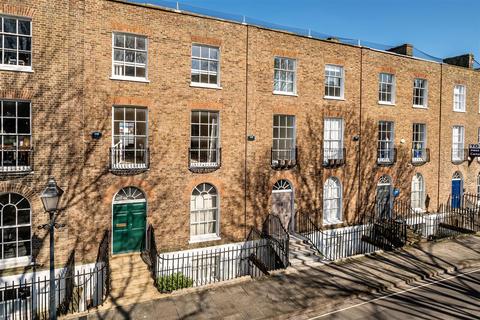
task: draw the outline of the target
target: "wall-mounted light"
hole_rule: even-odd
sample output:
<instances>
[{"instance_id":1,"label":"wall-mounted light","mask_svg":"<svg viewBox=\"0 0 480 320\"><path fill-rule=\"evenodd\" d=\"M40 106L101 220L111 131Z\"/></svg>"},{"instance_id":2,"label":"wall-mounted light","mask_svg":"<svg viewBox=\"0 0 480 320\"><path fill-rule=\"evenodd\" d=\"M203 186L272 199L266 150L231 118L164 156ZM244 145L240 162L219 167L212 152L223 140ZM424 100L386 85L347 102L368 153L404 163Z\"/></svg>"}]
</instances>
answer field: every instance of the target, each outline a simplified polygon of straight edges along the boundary
<instances>
[{"instance_id":1,"label":"wall-mounted light","mask_svg":"<svg viewBox=\"0 0 480 320\"><path fill-rule=\"evenodd\" d=\"M353 141L359 141L360 140L360 136L358 135L354 135L352 138Z\"/></svg>"},{"instance_id":2,"label":"wall-mounted light","mask_svg":"<svg viewBox=\"0 0 480 320\"><path fill-rule=\"evenodd\" d=\"M102 133L97 131L93 132L91 134L92 139L97 140L98 140L102 137Z\"/></svg>"}]
</instances>

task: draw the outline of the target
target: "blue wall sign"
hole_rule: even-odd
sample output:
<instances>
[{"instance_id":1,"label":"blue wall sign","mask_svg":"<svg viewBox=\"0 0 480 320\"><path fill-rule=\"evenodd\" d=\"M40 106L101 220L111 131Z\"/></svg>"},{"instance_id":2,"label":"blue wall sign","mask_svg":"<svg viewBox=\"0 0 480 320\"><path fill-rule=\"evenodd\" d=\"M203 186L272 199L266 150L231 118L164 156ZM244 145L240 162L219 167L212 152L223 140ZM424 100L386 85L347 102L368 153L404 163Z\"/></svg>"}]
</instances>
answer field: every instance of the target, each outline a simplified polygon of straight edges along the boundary
<instances>
[{"instance_id":1,"label":"blue wall sign","mask_svg":"<svg viewBox=\"0 0 480 320\"><path fill-rule=\"evenodd\" d=\"M400 194L400 190L398 188L394 188L393 191L393 195L394 197L398 197Z\"/></svg>"}]
</instances>

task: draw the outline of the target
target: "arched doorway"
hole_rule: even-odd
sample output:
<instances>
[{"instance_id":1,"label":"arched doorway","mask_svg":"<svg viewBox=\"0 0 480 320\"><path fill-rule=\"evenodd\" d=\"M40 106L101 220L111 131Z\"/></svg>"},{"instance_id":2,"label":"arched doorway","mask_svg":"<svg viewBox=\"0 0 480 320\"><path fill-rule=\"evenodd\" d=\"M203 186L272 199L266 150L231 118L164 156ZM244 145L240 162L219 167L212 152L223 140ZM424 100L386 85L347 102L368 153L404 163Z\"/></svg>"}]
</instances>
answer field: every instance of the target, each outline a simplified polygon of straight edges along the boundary
<instances>
[{"instance_id":1,"label":"arched doorway","mask_svg":"<svg viewBox=\"0 0 480 320\"><path fill-rule=\"evenodd\" d=\"M393 202L392 195L392 185L391 178L387 175L383 175L379 180L377 184L376 197L376 209L377 217L382 218L390 218L392 209Z\"/></svg>"},{"instance_id":2,"label":"arched doorway","mask_svg":"<svg viewBox=\"0 0 480 320\"><path fill-rule=\"evenodd\" d=\"M279 180L274 184L272 192L272 214L273 214L279 217L285 229L293 230L294 218L294 209L293 211L294 196L292 187L289 181L283 179Z\"/></svg>"},{"instance_id":3,"label":"arched doorway","mask_svg":"<svg viewBox=\"0 0 480 320\"><path fill-rule=\"evenodd\" d=\"M146 233L146 200L145 195L140 189L130 186L120 190L114 197L112 209L112 254L132 252L138 252L144 248Z\"/></svg>"},{"instance_id":4,"label":"arched doorway","mask_svg":"<svg viewBox=\"0 0 480 320\"><path fill-rule=\"evenodd\" d=\"M463 178L462 174L458 171L456 171L452 177L451 201L451 203L452 208L460 208L463 194Z\"/></svg>"}]
</instances>

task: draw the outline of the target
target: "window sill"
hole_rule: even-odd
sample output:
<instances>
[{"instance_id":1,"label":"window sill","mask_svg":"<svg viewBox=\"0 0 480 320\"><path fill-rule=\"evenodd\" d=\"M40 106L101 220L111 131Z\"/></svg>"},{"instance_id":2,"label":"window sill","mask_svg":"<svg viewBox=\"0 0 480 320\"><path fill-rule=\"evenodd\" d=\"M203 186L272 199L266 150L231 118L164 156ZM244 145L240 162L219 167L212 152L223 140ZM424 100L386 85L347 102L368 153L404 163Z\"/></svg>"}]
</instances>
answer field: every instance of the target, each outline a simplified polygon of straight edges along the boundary
<instances>
[{"instance_id":1,"label":"window sill","mask_svg":"<svg viewBox=\"0 0 480 320\"><path fill-rule=\"evenodd\" d=\"M461 113L466 113L466 110L453 110L454 112Z\"/></svg>"},{"instance_id":2,"label":"window sill","mask_svg":"<svg viewBox=\"0 0 480 320\"><path fill-rule=\"evenodd\" d=\"M343 223L343 221L341 220L336 219L338 220L333 220L323 221L323 225L334 225Z\"/></svg>"},{"instance_id":3,"label":"window sill","mask_svg":"<svg viewBox=\"0 0 480 320\"><path fill-rule=\"evenodd\" d=\"M298 97L298 94L294 93L285 92L277 91L273 91L274 96L275 95L279 95L288 96Z\"/></svg>"},{"instance_id":4,"label":"window sill","mask_svg":"<svg viewBox=\"0 0 480 320\"><path fill-rule=\"evenodd\" d=\"M396 106L396 104L391 102L386 102L378 101L379 106L380 105L391 106Z\"/></svg>"},{"instance_id":5,"label":"window sill","mask_svg":"<svg viewBox=\"0 0 480 320\"><path fill-rule=\"evenodd\" d=\"M112 76L109 78L112 80L124 81L128 81L144 83L150 83L150 81L148 79L144 78L126 77Z\"/></svg>"},{"instance_id":6,"label":"window sill","mask_svg":"<svg viewBox=\"0 0 480 320\"><path fill-rule=\"evenodd\" d=\"M32 264L32 257L30 256L24 256L26 257L22 257L7 259L0 260L0 270L11 268L24 267Z\"/></svg>"},{"instance_id":7,"label":"window sill","mask_svg":"<svg viewBox=\"0 0 480 320\"><path fill-rule=\"evenodd\" d=\"M327 96L324 96L324 99L329 100L345 101L345 98L343 97Z\"/></svg>"},{"instance_id":8,"label":"window sill","mask_svg":"<svg viewBox=\"0 0 480 320\"><path fill-rule=\"evenodd\" d=\"M8 71L21 72L34 73L31 66L25 66L7 65L0 65L0 71Z\"/></svg>"},{"instance_id":9,"label":"window sill","mask_svg":"<svg viewBox=\"0 0 480 320\"><path fill-rule=\"evenodd\" d=\"M190 87L203 88L209 89L213 89L222 90L223 88L221 86L217 85L212 85L208 84L198 83L191 82L190 85Z\"/></svg>"},{"instance_id":10,"label":"window sill","mask_svg":"<svg viewBox=\"0 0 480 320\"><path fill-rule=\"evenodd\" d=\"M428 109L428 106L418 105L413 105L413 108L420 109Z\"/></svg>"},{"instance_id":11,"label":"window sill","mask_svg":"<svg viewBox=\"0 0 480 320\"><path fill-rule=\"evenodd\" d=\"M191 244L203 242L214 241L222 240L220 239L222 238L215 234L216 235L207 235L196 237L191 238L188 243Z\"/></svg>"}]
</instances>

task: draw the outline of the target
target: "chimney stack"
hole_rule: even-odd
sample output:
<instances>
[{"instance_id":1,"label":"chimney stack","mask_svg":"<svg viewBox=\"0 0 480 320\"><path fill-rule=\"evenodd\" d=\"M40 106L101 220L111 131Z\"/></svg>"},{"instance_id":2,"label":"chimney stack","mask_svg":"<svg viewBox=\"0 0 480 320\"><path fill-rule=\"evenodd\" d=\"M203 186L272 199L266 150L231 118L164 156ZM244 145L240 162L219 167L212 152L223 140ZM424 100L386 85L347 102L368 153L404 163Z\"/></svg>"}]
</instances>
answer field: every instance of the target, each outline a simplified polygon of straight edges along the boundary
<instances>
[{"instance_id":1,"label":"chimney stack","mask_svg":"<svg viewBox=\"0 0 480 320\"><path fill-rule=\"evenodd\" d=\"M474 61L474 55L470 53L471 54L466 54L462 55L443 59L443 62L447 64L454 65L467 68L473 69Z\"/></svg>"},{"instance_id":2,"label":"chimney stack","mask_svg":"<svg viewBox=\"0 0 480 320\"><path fill-rule=\"evenodd\" d=\"M399 54L409 56L413 56L413 45L409 44L402 44L402 45L392 48L388 49L387 51L393 52Z\"/></svg>"}]
</instances>

